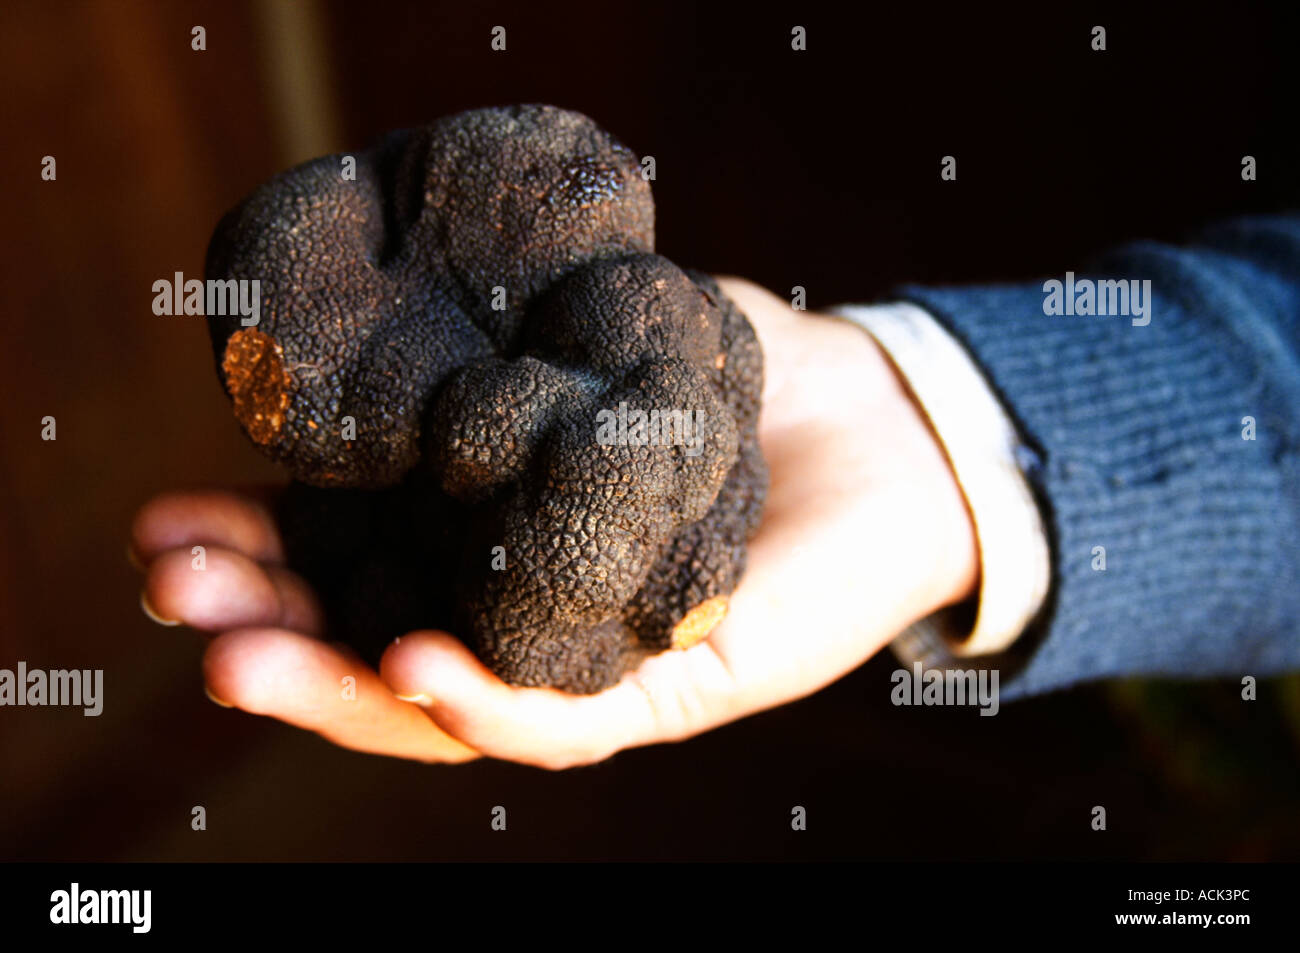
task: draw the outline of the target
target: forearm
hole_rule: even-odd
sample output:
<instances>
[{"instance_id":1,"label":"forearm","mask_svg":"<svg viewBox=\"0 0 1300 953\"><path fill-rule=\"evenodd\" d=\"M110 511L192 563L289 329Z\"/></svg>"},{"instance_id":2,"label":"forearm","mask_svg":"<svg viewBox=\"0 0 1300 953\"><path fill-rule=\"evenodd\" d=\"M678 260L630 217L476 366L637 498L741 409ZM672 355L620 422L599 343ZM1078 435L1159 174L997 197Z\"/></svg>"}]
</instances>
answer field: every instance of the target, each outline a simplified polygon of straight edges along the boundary
<instances>
[{"instance_id":1,"label":"forearm","mask_svg":"<svg viewBox=\"0 0 1300 953\"><path fill-rule=\"evenodd\" d=\"M1038 497L1052 548L1051 592L1037 625L1018 646L1027 656L1021 671L1004 684L1004 697L1040 692L1091 679L1128 675L1259 675L1299 667L1300 563L1300 360L1296 356L1300 314L1300 222L1275 219L1230 224L1202 246L1184 249L1145 243L1118 250L1081 277L1150 280L1149 324L1139 317L1044 313L1044 284L946 289L906 288L903 294L935 316L965 345L1000 397L1035 459L1026 458L1025 476ZM1254 440L1242 439L1246 416L1254 419Z\"/></svg>"}]
</instances>

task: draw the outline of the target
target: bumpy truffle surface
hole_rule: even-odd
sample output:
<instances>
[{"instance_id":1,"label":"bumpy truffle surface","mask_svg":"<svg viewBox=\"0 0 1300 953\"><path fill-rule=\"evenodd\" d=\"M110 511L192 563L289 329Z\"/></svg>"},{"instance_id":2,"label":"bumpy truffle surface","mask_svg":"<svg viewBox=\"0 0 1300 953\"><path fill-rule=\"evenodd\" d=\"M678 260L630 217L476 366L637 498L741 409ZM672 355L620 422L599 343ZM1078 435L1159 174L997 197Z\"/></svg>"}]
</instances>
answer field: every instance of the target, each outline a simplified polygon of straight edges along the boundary
<instances>
[{"instance_id":1,"label":"bumpy truffle surface","mask_svg":"<svg viewBox=\"0 0 1300 953\"><path fill-rule=\"evenodd\" d=\"M472 111L387 137L366 153L317 159L271 179L222 220L208 250L207 278L259 280L261 309L255 326L236 316L209 316L218 370L238 420L254 443L295 477L280 513L291 561L322 592L335 632L373 659L388 640L417 627L458 632L506 682L588 693L610 686L648 653L696 644L724 617L760 516L768 476L756 439L763 359L750 323L707 275L685 272L654 252L654 203L636 157L584 116L544 105Z\"/></svg>"}]
</instances>

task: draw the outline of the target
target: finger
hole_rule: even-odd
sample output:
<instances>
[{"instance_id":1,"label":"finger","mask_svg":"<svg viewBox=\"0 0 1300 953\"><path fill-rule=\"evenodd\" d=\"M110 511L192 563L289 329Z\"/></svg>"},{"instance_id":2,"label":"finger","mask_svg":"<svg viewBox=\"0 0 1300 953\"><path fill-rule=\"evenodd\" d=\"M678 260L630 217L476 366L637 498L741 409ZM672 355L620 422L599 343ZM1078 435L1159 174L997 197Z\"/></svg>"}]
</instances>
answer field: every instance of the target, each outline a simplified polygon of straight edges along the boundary
<instances>
[{"instance_id":1,"label":"finger","mask_svg":"<svg viewBox=\"0 0 1300 953\"><path fill-rule=\"evenodd\" d=\"M278 566L264 566L235 551L212 545L206 547L202 569L197 569L189 548L172 549L157 556L148 568L142 595L142 606L147 614L164 624L184 623L202 631L218 632L255 626L275 626L318 636L323 628L323 613L310 587L299 576Z\"/></svg>"},{"instance_id":2,"label":"finger","mask_svg":"<svg viewBox=\"0 0 1300 953\"><path fill-rule=\"evenodd\" d=\"M138 564L147 565L162 552L184 546L203 545L218 545L243 554L259 562L283 562L284 554L279 532L271 512L264 503L247 496L224 491L196 491L163 494L146 503L136 515L131 530L128 552Z\"/></svg>"},{"instance_id":3,"label":"finger","mask_svg":"<svg viewBox=\"0 0 1300 953\"><path fill-rule=\"evenodd\" d=\"M355 657L327 644L297 633L273 628L254 628L228 632L211 641L202 663L208 692L222 704L274 718L318 734L337 745L364 752L434 762L463 762L478 757L478 752L444 733L418 706L396 698L374 671Z\"/></svg>"},{"instance_id":4,"label":"finger","mask_svg":"<svg viewBox=\"0 0 1300 953\"><path fill-rule=\"evenodd\" d=\"M490 672L460 641L445 633L423 632L407 635L389 647L380 663L381 676L397 695L416 698L432 718L448 732L487 755L553 769L600 761L621 748L667 740L652 697L633 676L597 695L578 696L547 688L518 688L507 685Z\"/></svg>"}]
</instances>

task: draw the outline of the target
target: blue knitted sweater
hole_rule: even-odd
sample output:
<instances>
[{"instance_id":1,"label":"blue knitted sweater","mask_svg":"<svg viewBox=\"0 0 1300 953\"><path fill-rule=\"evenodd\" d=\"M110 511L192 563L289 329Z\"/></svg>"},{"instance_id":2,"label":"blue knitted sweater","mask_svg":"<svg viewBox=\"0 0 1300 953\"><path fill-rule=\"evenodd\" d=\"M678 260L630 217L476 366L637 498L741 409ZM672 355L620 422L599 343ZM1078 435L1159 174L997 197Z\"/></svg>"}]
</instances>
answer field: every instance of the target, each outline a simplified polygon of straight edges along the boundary
<instances>
[{"instance_id":1,"label":"blue knitted sweater","mask_svg":"<svg viewBox=\"0 0 1300 953\"><path fill-rule=\"evenodd\" d=\"M1003 680L1003 698L1039 693L1094 679L1139 675L1259 677L1300 668L1300 215L1235 220L1203 233L1185 248L1140 241L1107 254L1074 279L1150 279L1149 324L1120 315L1046 314L1044 283L940 289L905 287L900 295L926 308L964 343L1003 400L1026 445L1022 464L1039 498L1051 538L1053 586L1041 616L1007 657L986 661L1016 672Z\"/></svg>"}]
</instances>

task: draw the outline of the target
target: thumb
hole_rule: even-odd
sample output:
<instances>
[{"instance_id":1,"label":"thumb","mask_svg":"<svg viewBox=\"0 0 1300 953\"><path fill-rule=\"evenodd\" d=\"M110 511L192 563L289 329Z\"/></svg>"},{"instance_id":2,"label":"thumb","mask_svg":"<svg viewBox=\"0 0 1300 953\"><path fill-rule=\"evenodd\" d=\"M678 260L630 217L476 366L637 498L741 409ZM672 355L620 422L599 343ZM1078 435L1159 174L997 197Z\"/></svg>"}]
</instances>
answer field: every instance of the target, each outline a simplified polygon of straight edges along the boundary
<instances>
[{"instance_id":1,"label":"thumb","mask_svg":"<svg viewBox=\"0 0 1300 953\"><path fill-rule=\"evenodd\" d=\"M556 769L602 760L621 748L654 740L655 717L647 696L629 679L594 696L571 695L551 688L520 688L507 685L483 665L463 643L447 633L423 630L397 639L386 651L380 663L380 676L399 697L417 703L445 731L486 755Z\"/></svg>"}]
</instances>

